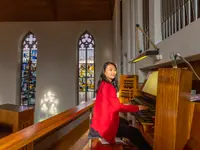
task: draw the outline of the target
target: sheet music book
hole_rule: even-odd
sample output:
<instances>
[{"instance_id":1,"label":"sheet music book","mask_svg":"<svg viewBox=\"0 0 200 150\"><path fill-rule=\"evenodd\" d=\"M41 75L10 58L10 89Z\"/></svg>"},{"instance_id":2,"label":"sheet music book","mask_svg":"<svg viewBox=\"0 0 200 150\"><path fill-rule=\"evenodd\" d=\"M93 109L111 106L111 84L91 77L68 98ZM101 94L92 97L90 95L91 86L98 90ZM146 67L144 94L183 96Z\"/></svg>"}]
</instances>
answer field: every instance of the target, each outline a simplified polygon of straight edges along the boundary
<instances>
[{"instance_id":1,"label":"sheet music book","mask_svg":"<svg viewBox=\"0 0 200 150\"><path fill-rule=\"evenodd\" d=\"M124 142L124 141L119 138L115 138L115 142L118 143L126 144ZM109 144L105 139L101 138L99 138L99 141L103 144Z\"/></svg>"}]
</instances>

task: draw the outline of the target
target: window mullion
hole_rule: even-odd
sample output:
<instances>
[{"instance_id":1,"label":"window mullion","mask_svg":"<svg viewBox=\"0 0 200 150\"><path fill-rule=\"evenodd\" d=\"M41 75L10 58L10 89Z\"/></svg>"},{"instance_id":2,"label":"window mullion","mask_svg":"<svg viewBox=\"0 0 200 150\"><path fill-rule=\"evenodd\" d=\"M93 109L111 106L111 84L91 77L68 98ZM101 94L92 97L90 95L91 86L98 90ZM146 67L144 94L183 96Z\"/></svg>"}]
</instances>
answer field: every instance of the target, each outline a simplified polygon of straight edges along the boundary
<instances>
[{"instance_id":1,"label":"window mullion","mask_svg":"<svg viewBox=\"0 0 200 150\"><path fill-rule=\"evenodd\" d=\"M87 79L87 66L88 68L87 63L87 48L88 50L87 46L86 44L86 52L85 50L86 54L85 56L86 56L85 60L86 59L85 61L86 65L86 75L85 77L86 79L85 78L86 84L85 97L85 101L87 101L87 94L88 90Z\"/></svg>"}]
</instances>

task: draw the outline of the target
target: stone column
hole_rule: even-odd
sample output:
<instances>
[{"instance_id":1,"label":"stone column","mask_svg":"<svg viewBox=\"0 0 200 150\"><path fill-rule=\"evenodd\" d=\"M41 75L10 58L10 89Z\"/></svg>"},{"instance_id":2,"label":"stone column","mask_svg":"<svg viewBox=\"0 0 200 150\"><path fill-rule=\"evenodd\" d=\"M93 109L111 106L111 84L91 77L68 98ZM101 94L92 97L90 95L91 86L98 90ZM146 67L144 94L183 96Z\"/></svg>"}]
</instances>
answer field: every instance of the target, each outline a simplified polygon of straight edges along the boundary
<instances>
[{"instance_id":1,"label":"stone column","mask_svg":"<svg viewBox=\"0 0 200 150\"><path fill-rule=\"evenodd\" d=\"M135 0L135 11L136 9L135 16L135 20L136 24L139 24L143 29L143 0ZM140 43L136 42L136 55L138 55L138 50L137 46L138 47L143 50L144 49L143 46L143 35L139 30L138 35L139 42Z\"/></svg>"},{"instance_id":2,"label":"stone column","mask_svg":"<svg viewBox=\"0 0 200 150\"><path fill-rule=\"evenodd\" d=\"M140 28L143 28L143 0L135 0L135 4L136 16L136 24L138 24L142 27ZM139 49L144 50L143 39L143 35L139 30L138 33L138 39L140 40L136 41L136 56L137 56L139 52L138 51L138 46L139 48ZM139 67L142 62L143 64L142 60L141 62L137 62L136 65L136 74L140 75L139 76L139 83L145 82L144 81L146 77L146 74L143 72L139 70Z\"/></svg>"},{"instance_id":3,"label":"stone column","mask_svg":"<svg viewBox=\"0 0 200 150\"><path fill-rule=\"evenodd\" d=\"M149 0L149 27L151 40L152 40L154 44L159 44L157 43L161 42L162 38L161 29L161 0ZM153 47L151 46L150 46L151 48Z\"/></svg>"},{"instance_id":4,"label":"stone column","mask_svg":"<svg viewBox=\"0 0 200 150\"><path fill-rule=\"evenodd\" d=\"M131 40L130 35L131 35L130 32L130 0L122 0L122 31L123 29L122 36L122 41L123 57L123 74L131 74L132 72L131 65L129 64L128 63L131 53L130 40Z\"/></svg>"},{"instance_id":5,"label":"stone column","mask_svg":"<svg viewBox=\"0 0 200 150\"><path fill-rule=\"evenodd\" d=\"M120 29L120 2L119 0L115 0L115 3L113 15L113 62L117 64L118 69L118 73L122 72L121 71L121 44Z\"/></svg>"},{"instance_id":6,"label":"stone column","mask_svg":"<svg viewBox=\"0 0 200 150\"><path fill-rule=\"evenodd\" d=\"M135 4L136 4L135 0L131 0L130 3L130 35L131 33L130 37L131 41L130 42L131 46L130 44L131 49L129 50L131 50L130 57L128 58L132 59L136 57L136 27L135 29L136 25L135 27L136 23L136 12L135 7L136 9ZM132 73L135 74L136 74L135 65L135 63L131 64L132 69Z\"/></svg>"}]
</instances>

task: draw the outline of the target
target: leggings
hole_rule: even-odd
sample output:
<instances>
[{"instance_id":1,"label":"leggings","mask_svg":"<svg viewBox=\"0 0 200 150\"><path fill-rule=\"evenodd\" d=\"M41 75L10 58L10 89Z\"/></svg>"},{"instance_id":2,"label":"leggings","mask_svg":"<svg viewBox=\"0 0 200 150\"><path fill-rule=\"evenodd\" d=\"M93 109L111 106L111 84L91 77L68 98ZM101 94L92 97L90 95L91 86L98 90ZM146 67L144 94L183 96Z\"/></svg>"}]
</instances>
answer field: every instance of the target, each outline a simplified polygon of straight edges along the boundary
<instances>
[{"instance_id":1,"label":"leggings","mask_svg":"<svg viewBox=\"0 0 200 150\"><path fill-rule=\"evenodd\" d=\"M131 126L129 126L129 124L125 119L121 118L120 119L119 126L117 134L117 137L123 137L128 139L137 147L138 147L139 150L153 150L152 148L144 138L141 133L138 129Z\"/></svg>"}]
</instances>

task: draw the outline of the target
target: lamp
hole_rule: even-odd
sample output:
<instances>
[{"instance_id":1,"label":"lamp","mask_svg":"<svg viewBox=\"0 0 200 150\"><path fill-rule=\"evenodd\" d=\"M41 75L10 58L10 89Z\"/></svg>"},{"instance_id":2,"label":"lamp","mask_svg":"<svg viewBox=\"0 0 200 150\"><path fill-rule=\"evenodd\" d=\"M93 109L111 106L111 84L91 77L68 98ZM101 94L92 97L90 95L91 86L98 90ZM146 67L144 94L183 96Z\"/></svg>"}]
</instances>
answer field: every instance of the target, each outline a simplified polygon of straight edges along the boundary
<instances>
[{"instance_id":1,"label":"lamp","mask_svg":"<svg viewBox=\"0 0 200 150\"><path fill-rule=\"evenodd\" d=\"M128 62L130 63L135 63L149 56L158 55L159 53L159 49L150 39L140 26L139 24L136 24L136 30L138 30L139 29L151 44L155 49L156 50L146 50L140 54L135 58L132 60Z\"/></svg>"}]
</instances>

